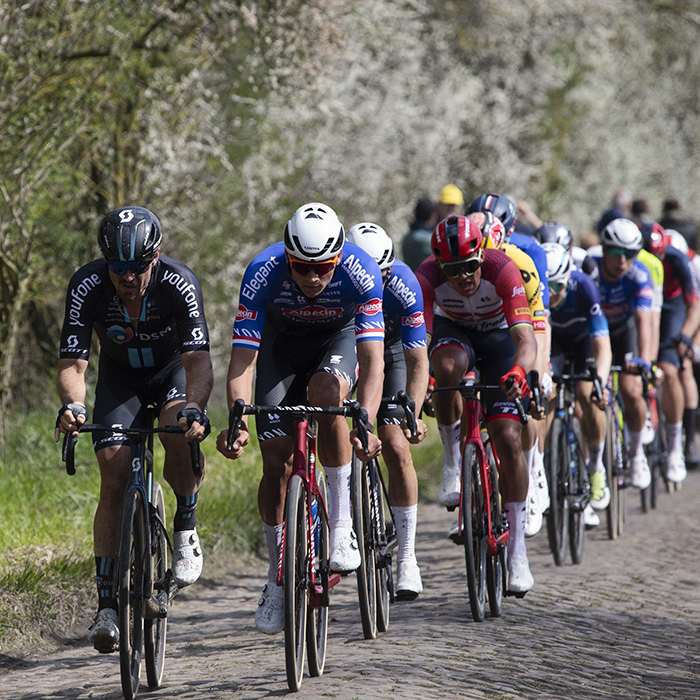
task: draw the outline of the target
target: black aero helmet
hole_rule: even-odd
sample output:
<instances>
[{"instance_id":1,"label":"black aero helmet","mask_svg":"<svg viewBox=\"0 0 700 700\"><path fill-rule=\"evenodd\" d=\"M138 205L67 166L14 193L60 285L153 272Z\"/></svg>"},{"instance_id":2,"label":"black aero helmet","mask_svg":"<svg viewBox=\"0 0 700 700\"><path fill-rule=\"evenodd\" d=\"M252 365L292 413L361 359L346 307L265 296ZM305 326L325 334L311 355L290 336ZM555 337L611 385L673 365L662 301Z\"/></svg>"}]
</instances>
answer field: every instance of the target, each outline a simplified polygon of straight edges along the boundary
<instances>
[{"instance_id":1,"label":"black aero helmet","mask_svg":"<svg viewBox=\"0 0 700 700\"><path fill-rule=\"evenodd\" d=\"M123 207L108 213L101 223L98 238L99 247L106 260L110 262L122 261L124 262L152 260L162 241L162 233L160 223L154 214L145 208L137 207Z\"/></svg>"},{"instance_id":2,"label":"black aero helmet","mask_svg":"<svg viewBox=\"0 0 700 700\"><path fill-rule=\"evenodd\" d=\"M467 209L467 214L481 211L490 212L495 216L502 221L507 233L510 231L516 219L517 214L515 206L509 198L503 195L495 194L482 194L474 199L469 205Z\"/></svg>"},{"instance_id":3,"label":"black aero helmet","mask_svg":"<svg viewBox=\"0 0 700 700\"><path fill-rule=\"evenodd\" d=\"M542 243L557 243L565 248L568 252L571 248L573 241L572 233L568 227L558 222L553 221L543 223L535 233L535 237Z\"/></svg>"}]
</instances>

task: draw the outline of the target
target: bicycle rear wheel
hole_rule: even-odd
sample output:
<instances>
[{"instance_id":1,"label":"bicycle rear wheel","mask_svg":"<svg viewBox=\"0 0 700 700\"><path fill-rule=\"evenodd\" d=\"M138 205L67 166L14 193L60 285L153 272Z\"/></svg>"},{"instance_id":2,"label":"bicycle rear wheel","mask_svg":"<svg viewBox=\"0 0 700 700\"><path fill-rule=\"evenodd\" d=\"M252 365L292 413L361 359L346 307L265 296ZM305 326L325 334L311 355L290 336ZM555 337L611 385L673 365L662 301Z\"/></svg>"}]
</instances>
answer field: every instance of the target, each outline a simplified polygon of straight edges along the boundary
<instances>
[{"instance_id":1,"label":"bicycle rear wheel","mask_svg":"<svg viewBox=\"0 0 700 700\"><path fill-rule=\"evenodd\" d=\"M502 613L502 606L506 566L506 543L498 546L498 550L496 556L488 556L486 562L486 579L488 594L489 609L492 617L499 617ZM489 485L492 532L496 540L505 530L501 508L498 481L498 473L490 442L486 449L489 468Z\"/></svg>"},{"instance_id":2,"label":"bicycle rear wheel","mask_svg":"<svg viewBox=\"0 0 700 700\"><path fill-rule=\"evenodd\" d=\"M359 460L353 454L352 467L351 493L353 517L353 526L359 541L360 547L361 563L356 571L359 605L363 631L365 639L375 639L377 632L377 618L376 585L377 578L375 554L375 546L373 534L368 467L367 463Z\"/></svg>"},{"instance_id":3,"label":"bicycle rear wheel","mask_svg":"<svg viewBox=\"0 0 700 700\"><path fill-rule=\"evenodd\" d=\"M166 575L168 568L168 546L165 528L165 515L163 491L160 484L156 482L153 486L153 501L150 513L152 569L153 581L152 600L159 603L156 607L167 610L169 595L169 585ZM160 686L163 676L166 643L167 617L159 617L145 620L145 657L148 685L153 688Z\"/></svg>"},{"instance_id":4,"label":"bicycle rear wheel","mask_svg":"<svg viewBox=\"0 0 700 700\"><path fill-rule=\"evenodd\" d=\"M143 498L139 489L133 488L126 493L122 511L118 551L119 573L118 578L119 584L118 593L120 638L119 642L121 682L125 700L133 700L139 689L141 663L144 640L144 567L146 554Z\"/></svg>"},{"instance_id":5,"label":"bicycle rear wheel","mask_svg":"<svg viewBox=\"0 0 700 700\"><path fill-rule=\"evenodd\" d=\"M327 595L319 597L321 604L317 607L311 608L307 616L306 641L308 649L308 663L310 676L315 677L320 676L323 672L325 664L328 623L328 605L324 604ZM322 504L327 503L327 492L325 479L321 471L316 471L316 477L320 498L317 503L317 520L314 531L314 536L316 544L316 558L315 575L317 583L321 583L325 594L327 594L329 587L329 528Z\"/></svg>"},{"instance_id":6,"label":"bicycle rear wheel","mask_svg":"<svg viewBox=\"0 0 700 700\"><path fill-rule=\"evenodd\" d=\"M610 501L606 510L606 514L608 537L613 540L617 538L618 506L618 480L616 460L617 456L618 434L619 429L612 411L609 406L606 410L606 433L604 451L604 462L606 470L607 483L610 489Z\"/></svg>"},{"instance_id":7,"label":"bicycle rear wheel","mask_svg":"<svg viewBox=\"0 0 700 700\"><path fill-rule=\"evenodd\" d=\"M585 526L583 511L589 500L588 494L589 490L588 480L581 428L578 418L573 417L574 443L574 453L572 457L575 461L575 473L570 474L570 487L571 501L569 509L569 548L573 564L580 564L582 560L585 537Z\"/></svg>"},{"instance_id":8,"label":"bicycle rear wheel","mask_svg":"<svg viewBox=\"0 0 700 700\"><path fill-rule=\"evenodd\" d=\"M547 515L547 525L549 545L556 565L560 566L564 563L566 555L569 520L568 484L569 478L569 460L570 450L564 420L559 416L555 416L552 423L550 435L550 446L548 456L547 473L550 495L550 505Z\"/></svg>"},{"instance_id":9,"label":"bicycle rear wheel","mask_svg":"<svg viewBox=\"0 0 700 700\"><path fill-rule=\"evenodd\" d=\"M474 620L480 622L484 620L486 600L486 549L484 499L484 490L480 471L479 454L475 445L467 442L464 450L462 462L462 478L461 509L463 522L466 568L471 612Z\"/></svg>"},{"instance_id":10,"label":"bicycle rear wheel","mask_svg":"<svg viewBox=\"0 0 700 700\"><path fill-rule=\"evenodd\" d=\"M285 508L285 535L283 561L285 656L286 673L289 689L295 692L301 687L305 653L306 626L308 597L308 575L307 571L308 561L307 520L305 494L305 486L302 478L297 474L290 479Z\"/></svg>"}]
</instances>

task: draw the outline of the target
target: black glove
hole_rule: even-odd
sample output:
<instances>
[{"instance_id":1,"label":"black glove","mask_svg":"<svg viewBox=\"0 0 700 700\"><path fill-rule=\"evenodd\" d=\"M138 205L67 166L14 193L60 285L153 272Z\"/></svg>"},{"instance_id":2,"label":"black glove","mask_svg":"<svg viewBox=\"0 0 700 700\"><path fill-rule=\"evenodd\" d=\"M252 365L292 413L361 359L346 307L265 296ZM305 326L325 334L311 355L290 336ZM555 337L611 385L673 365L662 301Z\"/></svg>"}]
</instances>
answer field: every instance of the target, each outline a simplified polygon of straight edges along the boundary
<instances>
[{"instance_id":1,"label":"black glove","mask_svg":"<svg viewBox=\"0 0 700 700\"><path fill-rule=\"evenodd\" d=\"M182 411L178 412L177 416L178 422L182 417L186 418L188 427L191 428L192 424L196 422L203 426L205 431L204 434L204 439L211 433L211 427L209 419L203 412L198 409L193 407L194 408L187 408Z\"/></svg>"},{"instance_id":2,"label":"black glove","mask_svg":"<svg viewBox=\"0 0 700 700\"><path fill-rule=\"evenodd\" d=\"M60 427L60 422L61 418L66 411L71 411L76 420L78 416L83 415L85 416L85 423L88 419L88 411L83 405L79 404L72 403L68 403L63 405L59 411L56 422L56 428Z\"/></svg>"}]
</instances>

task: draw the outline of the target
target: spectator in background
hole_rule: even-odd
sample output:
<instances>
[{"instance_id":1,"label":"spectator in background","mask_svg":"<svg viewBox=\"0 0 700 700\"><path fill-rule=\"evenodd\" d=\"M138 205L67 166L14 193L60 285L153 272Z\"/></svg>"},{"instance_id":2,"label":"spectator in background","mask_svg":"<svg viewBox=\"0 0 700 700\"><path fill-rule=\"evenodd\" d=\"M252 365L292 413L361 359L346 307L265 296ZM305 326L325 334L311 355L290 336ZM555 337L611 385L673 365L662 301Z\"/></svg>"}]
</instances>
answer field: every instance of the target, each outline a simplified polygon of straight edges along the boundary
<instances>
[{"instance_id":1,"label":"spectator in background","mask_svg":"<svg viewBox=\"0 0 700 700\"><path fill-rule=\"evenodd\" d=\"M517 215L514 227L514 232L535 237L535 232L545 223L535 214L527 201L519 199L515 201Z\"/></svg>"},{"instance_id":2,"label":"spectator in background","mask_svg":"<svg viewBox=\"0 0 700 700\"><path fill-rule=\"evenodd\" d=\"M408 232L402 242L402 252L403 260L414 272L423 261L432 254L430 243L432 232L437 222L436 202L428 198L422 198L417 201L414 211L414 220L411 224Z\"/></svg>"},{"instance_id":3,"label":"spectator in background","mask_svg":"<svg viewBox=\"0 0 700 700\"><path fill-rule=\"evenodd\" d=\"M685 238L691 250L696 250L697 238L697 229L696 225L691 219L683 217L681 211L681 205L677 199L673 198L664 201L662 209L662 217L658 223L664 228L676 230Z\"/></svg>"},{"instance_id":4,"label":"spectator in background","mask_svg":"<svg viewBox=\"0 0 700 700\"><path fill-rule=\"evenodd\" d=\"M635 199L632 203L629 218L641 228L642 224L650 224L654 222L650 215L650 211L648 201L645 199Z\"/></svg>"},{"instance_id":5,"label":"spectator in background","mask_svg":"<svg viewBox=\"0 0 700 700\"><path fill-rule=\"evenodd\" d=\"M597 232L601 233L604 228L612 221L619 218L629 218L632 201L632 194L628 187L619 187L615 192L612 200L610 209L604 212L596 225Z\"/></svg>"},{"instance_id":6,"label":"spectator in background","mask_svg":"<svg viewBox=\"0 0 700 700\"><path fill-rule=\"evenodd\" d=\"M442 188L440 198L437 204L437 220L436 224L450 216L458 216L462 214L462 208L464 204L464 199L462 191L458 187L453 184L447 184Z\"/></svg>"}]
</instances>

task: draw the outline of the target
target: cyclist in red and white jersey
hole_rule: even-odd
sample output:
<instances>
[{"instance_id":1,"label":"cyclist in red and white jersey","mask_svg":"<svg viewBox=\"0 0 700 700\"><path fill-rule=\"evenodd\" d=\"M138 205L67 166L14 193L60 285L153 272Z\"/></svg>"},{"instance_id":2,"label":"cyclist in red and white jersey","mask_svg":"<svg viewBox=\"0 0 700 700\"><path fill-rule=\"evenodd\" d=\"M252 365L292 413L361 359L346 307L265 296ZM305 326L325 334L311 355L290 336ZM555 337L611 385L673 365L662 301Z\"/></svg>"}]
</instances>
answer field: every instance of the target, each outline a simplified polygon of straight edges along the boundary
<instances>
[{"instance_id":1,"label":"cyclist in red and white jersey","mask_svg":"<svg viewBox=\"0 0 700 700\"><path fill-rule=\"evenodd\" d=\"M521 428L514 399L519 398L525 401L529 391L526 375L535 365L537 350L530 311L521 274L516 264L502 251L494 249L482 250L482 234L478 225L464 216L445 219L434 230L431 243L434 255L423 262L415 273L423 290L426 326L432 335L429 352L437 387L456 385L481 357L489 360L481 365L481 378L484 384L500 385L502 389L484 392L482 399L486 409L488 430L500 460L501 493L510 531L508 543L508 591L525 594L534 584L527 557L525 538L526 501L528 490L528 473L521 446ZM462 402L458 392L442 392L434 394L433 404L445 453L439 500L447 505L458 502L460 477L460 441ZM512 377L513 382L508 391L503 389Z\"/></svg>"}]
</instances>

